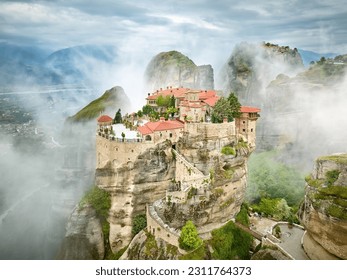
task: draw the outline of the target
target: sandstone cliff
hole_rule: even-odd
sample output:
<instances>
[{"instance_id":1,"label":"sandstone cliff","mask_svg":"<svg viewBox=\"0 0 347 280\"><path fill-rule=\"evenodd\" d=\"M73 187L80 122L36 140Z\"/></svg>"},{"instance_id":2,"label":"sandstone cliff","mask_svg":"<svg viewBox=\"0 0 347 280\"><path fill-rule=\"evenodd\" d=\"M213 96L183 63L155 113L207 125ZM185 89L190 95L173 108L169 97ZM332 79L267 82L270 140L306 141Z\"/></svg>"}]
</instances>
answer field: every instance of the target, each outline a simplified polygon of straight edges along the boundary
<instances>
[{"instance_id":1,"label":"sandstone cliff","mask_svg":"<svg viewBox=\"0 0 347 280\"><path fill-rule=\"evenodd\" d=\"M73 211L66 227L66 232L63 244L57 257L57 259L75 260L84 260L103 259L105 252L104 240L101 223L97 217L96 212L91 206L87 205L81 208L77 207Z\"/></svg>"},{"instance_id":2,"label":"sandstone cliff","mask_svg":"<svg viewBox=\"0 0 347 280\"><path fill-rule=\"evenodd\" d=\"M146 68L145 79L146 87L148 91L152 92L160 88L164 88L168 86L181 87L181 86L194 89L214 89L214 77L211 65L207 65L197 66L191 59L177 51L161 52L152 59Z\"/></svg>"},{"instance_id":3,"label":"sandstone cliff","mask_svg":"<svg viewBox=\"0 0 347 280\"><path fill-rule=\"evenodd\" d=\"M113 252L116 252L128 245L132 239L132 222L137 215L146 213L146 204L156 203L153 207L164 224L179 230L187 220L193 220L197 226L200 235L204 238L210 238L210 232L232 218L238 212L243 201L247 182L247 159L253 148L236 137L234 123L212 124L187 124L186 133L175 144L167 140L156 145L147 143L128 143L112 141L97 135L97 159L96 184L111 194L112 203L108 220L110 224L110 244ZM183 203L175 199L174 192L179 190L187 189L186 198ZM221 149L227 145L232 154L223 154Z\"/></svg>"},{"instance_id":4,"label":"sandstone cliff","mask_svg":"<svg viewBox=\"0 0 347 280\"><path fill-rule=\"evenodd\" d=\"M304 239L304 248L306 252L311 259L347 259L347 164L347 154L338 154L334 155L321 157L316 160L315 168L311 175L306 178L307 182L305 200L301 210L300 217L302 222L307 230L307 233Z\"/></svg>"},{"instance_id":5,"label":"sandstone cliff","mask_svg":"<svg viewBox=\"0 0 347 280\"><path fill-rule=\"evenodd\" d=\"M279 74L294 75L304 68L301 57L297 49L291 49L287 46L284 47L268 43L259 45L244 42L235 46L234 50L222 70L219 77L225 93L227 94L232 91L236 92L241 103L260 106L264 101L262 93L270 82Z\"/></svg>"},{"instance_id":6,"label":"sandstone cliff","mask_svg":"<svg viewBox=\"0 0 347 280\"><path fill-rule=\"evenodd\" d=\"M151 147L144 147L135 159L119 165L116 160L110 161L106 160L104 165L102 164L96 169L96 184L101 188L107 191L111 194L111 206L109 218L110 228L110 243L112 251L117 251L129 244L132 238L132 221L135 216L145 212L146 203L151 203L165 196L165 192L174 175L174 164L171 150L171 143L167 141ZM97 144L101 149L107 145L108 140L98 136ZM104 152L111 155L114 152L110 146Z\"/></svg>"}]
</instances>

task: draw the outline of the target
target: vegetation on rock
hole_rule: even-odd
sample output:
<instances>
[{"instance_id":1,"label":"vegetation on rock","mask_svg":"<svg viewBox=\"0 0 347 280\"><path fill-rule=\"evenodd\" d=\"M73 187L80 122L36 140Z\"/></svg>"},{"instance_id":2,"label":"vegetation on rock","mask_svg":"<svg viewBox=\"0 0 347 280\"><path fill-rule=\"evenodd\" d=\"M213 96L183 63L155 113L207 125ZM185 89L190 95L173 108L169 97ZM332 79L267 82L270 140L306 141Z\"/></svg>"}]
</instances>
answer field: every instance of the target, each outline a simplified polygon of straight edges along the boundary
<instances>
[{"instance_id":1,"label":"vegetation on rock","mask_svg":"<svg viewBox=\"0 0 347 280\"><path fill-rule=\"evenodd\" d=\"M132 222L132 233L134 236L142 230L146 228L147 224L146 214L141 214L136 216L135 216Z\"/></svg>"},{"instance_id":2,"label":"vegetation on rock","mask_svg":"<svg viewBox=\"0 0 347 280\"><path fill-rule=\"evenodd\" d=\"M115 87L108 90L106 90L104 94L100 97L93 101L83 108L73 116L68 118L68 121L77 122L83 122L95 119L103 112L108 108L113 108L120 105L119 102L123 101L126 97L124 92L121 87Z\"/></svg>"},{"instance_id":3,"label":"vegetation on rock","mask_svg":"<svg viewBox=\"0 0 347 280\"><path fill-rule=\"evenodd\" d=\"M183 226L178 242L179 240L179 245L182 249L190 251L196 249L200 246L201 246L203 242L199 236L196 228L192 221L187 221L185 225Z\"/></svg>"}]
</instances>

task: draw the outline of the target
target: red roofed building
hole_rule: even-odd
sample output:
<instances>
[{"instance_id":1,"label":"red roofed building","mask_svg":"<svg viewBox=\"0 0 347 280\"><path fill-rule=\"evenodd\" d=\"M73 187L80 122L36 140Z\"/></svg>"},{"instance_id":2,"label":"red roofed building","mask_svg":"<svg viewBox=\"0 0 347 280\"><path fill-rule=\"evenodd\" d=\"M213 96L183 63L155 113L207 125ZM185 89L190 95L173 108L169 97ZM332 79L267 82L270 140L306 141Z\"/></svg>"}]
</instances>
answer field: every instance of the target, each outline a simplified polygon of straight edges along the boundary
<instances>
[{"instance_id":1,"label":"red roofed building","mask_svg":"<svg viewBox=\"0 0 347 280\"><path fill-rule=\"evenodd\" d=\"M99 126L105 126L112 125L113 121L113 120L110 116L106 115L101 115L103 116L100 116L97 120Z\"/></svg>"},{"instance_id":2,"label":"red roofed building","mask_svg":"<svg viewBox=\"0 0 347 280\"><path fill-rule=\"evenodd\" d=\"M256 122L259 117L259 114L257 114L261 111L259 108L246 106L241 106L240 110L241 114L240 117L235 119L237 133L243 135L245 139L244 140L251 144L255 146L256 134Z\"/></svg>"},{"instance_id":3,"label":"red roofed building","mask_svg":"<svg viewBox=\"0 0 347 280\"><path fill-rule=\"evenodd\" d=\"M155 122L147 122L145 125L138 127L138 131L142 136L144 141L148 141L156 143L161 141L165 141L167 139L171 140L172 142L176 142L180 136L184 129L184 123L180 121L176 120L166 120L162 117L159 121Z\"/></svg>"},{"instance_id":4,"label":"red roofed building","mask_svg":"<svg viewBox=\"0 0 347 280\"><path fill-rule=\"evenodd\" d=\"M147 99L147 105L154 107L157 111L161 111L163 109L157 105L157 98L160 96L166 97L167 96L173 96L175 99L175 107L179 108L180 114L180 120L185 121L193 122L197 122L206 121L206 116L210 115L212 109L219 98L215 90L192 90L188 88L176 88L168 87L165 89L160 89L153 93L148 95Z\"/></svg>"}]
</instances>

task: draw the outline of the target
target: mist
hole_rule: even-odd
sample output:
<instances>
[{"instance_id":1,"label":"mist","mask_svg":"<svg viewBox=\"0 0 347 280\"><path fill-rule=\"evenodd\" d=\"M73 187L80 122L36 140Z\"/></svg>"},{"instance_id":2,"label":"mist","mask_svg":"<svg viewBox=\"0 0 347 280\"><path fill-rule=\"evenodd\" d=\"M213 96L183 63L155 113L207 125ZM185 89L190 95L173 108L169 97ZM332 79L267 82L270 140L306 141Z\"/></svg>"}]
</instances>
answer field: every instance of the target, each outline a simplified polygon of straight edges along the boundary
<instances>
[{"instance_id":1,"label":"mist","mask_svg":"<svg viewBox=\"0 0 347 280\"><path fill-rule=\"evenodd\" d=\"M94 182L95 158L95 121L79 124L66 124L66 118L74 114L90 102L103 94L105 90L115 86L121 86L131 101L131 108L122 114L139 110L144 104L147 93L144 78L145 69L153 56L157 54L156 49L146 50L136 47L127 50L124 45L117 48L96 48L104 54L91 55L89 50L77 47L67 59L69 70L49 59L43 65L54 75L56 83L41 83L21 70L16 73L16 81L23 81L24 86L2 89L0 96L0 177L0 259L55 259L65 234L65 225L73 209ZM263 142L269 142L268 137L276 136L276 141L272 142L272 147L282 147L284 151L282 160L309 170L315 157L328 153L345 152L347 116L344 112L347 104L347 97L345 90L347 83L347 76L332 85L307 86L306 82L294 78L305 69L286 64L276 58L270 62L262 53L254 53L257 85L240 98L242 105L259 106L262 110L258 128L258 147L264 146ZM197 64L211 64L216 74L222 67L221 62L227 60L223 52L201 49L192 57L193 50L186 51L175 48L192 59ZM227 95L231 89L226 82L225 77L219 80L215 78L215 89L224 89ZM282 73L287 75L283 77L275 78Z\"/></svg>"},{"instance_id":2,"label":"mist","mask_svg":"<svg viewBox=\"0 0 347 280\"><path fill-rule=\"evenodd\" d=\"M14 73L16 82L21 81L21 84L7 84L0 92L0 210L0 259L55 259L62 243L65 233L65 226L74 208L88 189L94 184L96 120L82 123L70 123L66 121L67 117L72 116L91 101L101 96L105 90L117 85L122 86L133 102L134 108L140 107L144 97L142 79L145 66L137 65L132 55L112 58L99 52L101 48L97 48L98 53L92 56L82 48L76 48L65 62L59 53L59 62L64 62L65 65L53 63L52 57L45 62L45 69L55 73L57 84L51 83L51 78L44 82L35 79L35 73L30 75L20 69ZM124 106L120 103L113 113Z\"/></svg>"},{"instance_id":3,"label":"mist","mask_svg":"<svg viewBox=\"0 0 347 280\"><path fill-rule=\"evenodd\" d=\"M292 165L302 171L309 172L312 168L315 159L320 156L328 154L346 152L347 122L347 115L345 111L347 104L346 86L347 74L345 70L334 74L327 72L312 71L303 67L301 58L291 50L286 53L273 54L259 45L257 46L246 43L241 43L235 47L228 61L222 69L218 85L224 89L224 94L234 90L240 99L241 104L255 106L261 108L260 118L257 123L257 151L273 149L280 149L282 153L281 160ZM231 66L243 63L252 70L252 74L243 76L243 73L235 73L235 67ZM332 61L327 63L327 67L342 67L334 66Z\"/></svg>"}]
</instances>

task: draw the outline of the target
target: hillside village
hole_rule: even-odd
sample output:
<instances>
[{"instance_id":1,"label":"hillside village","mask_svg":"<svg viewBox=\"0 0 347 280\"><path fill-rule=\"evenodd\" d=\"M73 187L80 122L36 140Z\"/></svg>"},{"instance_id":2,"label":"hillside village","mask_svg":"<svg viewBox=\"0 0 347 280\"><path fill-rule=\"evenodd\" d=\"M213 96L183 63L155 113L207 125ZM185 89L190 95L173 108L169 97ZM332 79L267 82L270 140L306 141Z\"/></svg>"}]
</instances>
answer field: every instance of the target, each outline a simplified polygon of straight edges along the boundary
<instances>
[{"instance_id":1,"label":"hillside village","mask_svg":"<svg viewBox=\"0 0 347 280\"><path fill-rule=\"evenodd\" d=\"M256 122L259 116L260 108L240 106L235 119L224 118L220 121L212 121L214 108L218 100L222 98L216 90L195 90L181 87L177 88L167 87L147 95L145 108L149 109L150 113L146 115L141 112L125 116L121 123L113 123L117 120L107 115L103 115L98 118L97 140L97 170L112 170L118 174L116 170L124 168L133 169L140 155L160 145L169 143L170 155L175 161L175 167L165 190L159 192L160 186L154 187L155 193L163 193L162 198L155 195L146 201L147 227L148 232L177 247L182 222L172 217L168 217L169 208L176 207L175 212L185 215L187 208L201 206L196 202L205 203L203 209L214 208L219 198L216 194L214 173L213 168L205 168L193 159L189 160L189 151L184 152L184 139L195 139L213 143L209 151L226 157L224 166L226 179L224 189L225 200L223 206L223 215L216 219L209 220L215 210L211 210L210 217L198 220L202 217L195 219L200 237L208 239L212 230L234 216L240 209L243 199L246 182L246 171L244 165L245 158L240 166L240 156L247 156L255 149L256 129ZM115 242L110 235L110 242L113 250L118 250L131 240L126 228L137 207L130 202L125 203L123 198L118 202L125 205L114 206L123 213L123 218L114 225L118 232ZM97 186L108 191L111 186L118 186L116 192L112 196L115 201L120 188L127 190L135 187L121 185L119 181L113 179L115 175L110 176L96 175ZM193 214L184 217L183 221L194 220ZM233 168L229 167L236 157L239 161ZM202 153L198 152L197 158L203 157ZM130 214L124 214L127 206ZM238 174L239 178L235 178L233 173ZM241 165L243 171L237 171Z\"/></svg>"}]
</instances>

